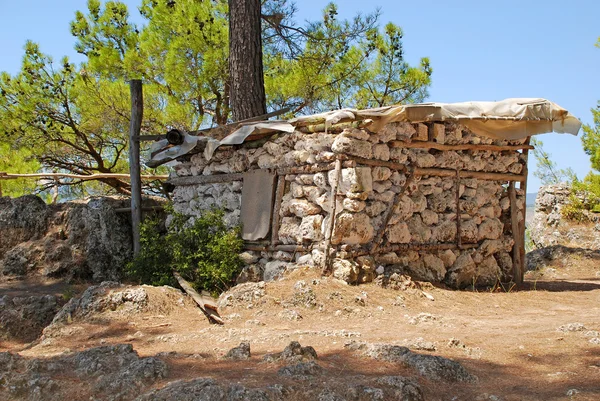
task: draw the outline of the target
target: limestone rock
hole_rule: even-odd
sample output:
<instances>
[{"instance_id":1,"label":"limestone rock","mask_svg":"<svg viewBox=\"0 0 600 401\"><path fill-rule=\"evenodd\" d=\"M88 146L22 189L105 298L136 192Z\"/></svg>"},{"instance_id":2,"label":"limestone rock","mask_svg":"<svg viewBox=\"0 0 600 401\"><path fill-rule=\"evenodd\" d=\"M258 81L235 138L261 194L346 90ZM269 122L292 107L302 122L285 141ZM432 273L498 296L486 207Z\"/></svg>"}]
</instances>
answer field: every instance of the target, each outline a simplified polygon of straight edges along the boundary
<instances>
[{"instance_id":1,"label":"limestone rock","mask_svg":"<svg viewBox=\"0 0 600 401\"><path fill-rule=\"evenodd\" d=\"M372 146L373 158L380 160L387 161L390 159L390 151L389 147L385 144L376 144Z\"/></svg>"},{"instance_id":2,"label":"limestone rock","mask_svg":"<svg viewBox=\"0 0 600 401\"><path fill-rule=\"evenodd\" d=\"M226 359L237 360L245 360L249 359L251 355L250 350L250 342L241 342L240 345L229 350L225 357Z\"/></svg>"},{"instance_id":3,"label":"limestone rock","mask_svg":"<svg viewBox=\"0 0 600 401\"><path fill-rule=\"evenodd\" d=\"M479 237L477 224L474 219L462 219L460 226L460 231L461 239L462 243L468 244L469 243L474 243L478 242Z\"/></svg>"},{"instance_id":4,"label":"limestone rock","mask_svg":"<svg viewBox=\"0 0 600 401\"><path fill-rule=\"evenodd\" d=\"M342 178L340 183L338 185L338 192L343 193L347 192L354 193L372 192L373 186L371 167L356 167L354 168L345 168L341 170L341 174ZM331 170L329 173L329 182L333 184L337 179L335 170Z\"/></svg>"},{"instance_id":5,"label":"limestone rock","mask_svg":"<svg viewBox=\"0 0 600 401\"><path fill-rule=\"evenodd\" d=\"M432 234L431 230L428 226L423 223L421 216L417 214L412 216L407 222L408 228L410 232L412 241L418 243L425 243L429 241Z\"/></svg>"},{"instance_id":6,"label":"limestone rock","mask_svg":"<svg viewBox=\"0 0 600 401\"><path fill-rule=\"evenodd\" d=\"M372 180L375 181L383 181L387 180L391 177L392 173L391 169L387 167L376 166L378 167L372 167Z\"/></svg>"},{"instance_id":7,"label":"limestone rock","mask_svg":"<svg viewBox=\"0 0 600 401\"><path fill-rule=\"evenodd\" d=\"M344 197L343 204L343 208L351 212L360 212L365 209L366 205L367 204L363 201L353 199L345 198Z\"/></svg>"},{"instance_id":8,"label":"limestone rock","mask_svg":"<svg viewBox=\"0 0 600 401\"><path fill-rule=\"evenodd\" d=\"M341 134L340 133L334 141L331 147L335 153L342 153L369 159L373 157L372 144L367 141L357 139Z\"/></svg>"},{"instance_id":9,"label":"limestone rock","mask_svg":"<svg viewBox=\"0 0 600 401\"><path fill-rule=\"evenodd\" d=\"M497 239L501 237L504 227L503 223L498 219L492 218L490 219L486 219L479 225L478 230L478 241L485 239Z\"/></svg>"},{"instance_id":10,"label":"limestone rock","mask_svg":"<svg viewBox=\"0 0 600 401\"><path fill-rule=\"evenodd\" d=\"M444 265L446 268L450 268L454 263L455 262L457 257L453 251L448 249L449 250L441 251L439 254L440 259L443 261Z\"/></svg>"},{"instance_id":11,"label":"limestone rock","mask_svg":"<svg viewBox=\"0 0 600 401\"><path fill-rule=\"evenodd\" d=\"M282 261L271 261L265 264L263 275L264 282L272 281L280 279L288 268L289 265L290 264Z\"/></svg>"},{"instance_id":12,"label":"limestone rock","mask_svg":"<svg viewBox=\"0 0 600 401\"><path fill-rule=\"evenodd\" d=\"M367 206L366 207L365 211L369 217L373 217L381 215L386 209L387 211L387 206L384 202L378 201L373 201Z\"/></svg>"},{"instance_id":13,"label":"limestone rock","mask_svg":"<svg viewBox=\"0 0 600 401\"><path fill-rule=\"evenodd\" d=\"M312 216L307 216L302 219L298 232L300 234L296 238L298 242L309 241L320 241L323 237L322 227L323 219L323 215L310 215Z\"/></svg>"},{"instance_id":14,"label":"limestone rock","mask_svg":"<svg viewBox=\"0 0 600 401\"><path fill-rule=\"evenodd\" d=\"M303 217L311 215L315 215L321 212L321 208L305 199L292 199L288 202L281 206L288 210L292 213L299 217Z\"/></svg>"},{"instance_id":15,"label":"limestone rock","mask_svg":"<svg viewBox=\"0 0 600 401\"><path fill-rule=\"evenodd\" d=\"M364 244L370 242L372 239L375 232L368 215L364 213L355 213L343 212L337 216L332 237L332 244Z\"/></svg>"},{"instance_id":16,"label":"limestone rock","mask_svg":"<svg viewBox=\"0 0 600 401\"><path fill-rule=\"evenodd\" d=\"M405 222L401 222L396 224L392 225L387 228L386 235L390 243L409 243L411 240L411 233L409 230L408 226Z\"/></svg>"},{"instance_id":17,"label":"limestone rock","mask_svg":"<svg viewBox=\"0 0 600 401\"><path fill-rule=\"evenodd\" d=\"M64 302L61 297L52 295L16 297L6 295L0 297L0 338L7 339L5 338L29 342L33 341L41 335L43 329L50 324Z\"/></svg>"},{"instance_id":18,"label":"limestone rock","mask_svg":"<svg viewBox=\"0 0 600 401\"><path fill-rule=\"evenodd\" d=\"M462 253L456 260L450 269L449 269L445 280L448 285L454 288L463 288L469 285L473 284L473 280L475 276L476 266L470 254L466 253Z\"/></svg>"},{"instance_id":19,"label":"limestone rock","mask_svg":"<svg viewBox=\"0 0 600 401\"><path fill-rule=\"evenodd\" d=\"M476 285L485 286L490 286L494 284L501 279L501 271L499 266L496 260L493 256L489 256L484 258L482 262L477 265L476 274Z\"/></svg>"},{"instance_id":20,"label":"limestone rock","mask_svg":"<svg viewBox=\"0 0 600 401\"><path fill-rule=\"evenodd\" d=\"M357 263L353 261L343 259L335 258L332 265L333 269L333 276L336 278L351 284L357 283L360 269Z\"/></svg>"},{"instance_id":21,"label":"limestone rock","mask_svg":"<svg viewBox=\"0 0 600 401\"><path fill-rule=\"evenodd\" d=\"M432 237L434 242L440 243L444 243L451 242L455 241L457 229L455 221L449 221L447 220L432 228Z\"/></svg>"}]
</instances>

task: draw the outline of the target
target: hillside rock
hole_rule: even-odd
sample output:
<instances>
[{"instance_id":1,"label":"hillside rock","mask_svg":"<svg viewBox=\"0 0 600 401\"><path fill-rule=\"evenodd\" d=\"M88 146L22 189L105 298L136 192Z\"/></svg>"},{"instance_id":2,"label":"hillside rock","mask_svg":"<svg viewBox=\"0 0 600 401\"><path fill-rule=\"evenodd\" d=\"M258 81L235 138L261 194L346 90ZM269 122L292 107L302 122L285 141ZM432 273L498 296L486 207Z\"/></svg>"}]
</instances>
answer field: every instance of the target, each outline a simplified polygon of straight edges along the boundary
<instances>
[{"instance_id":1,"label":"hillside rock","mask_svg":"<svg viewBox=\"0 0 600 401\"><path fill-rule=\"evenodd\" d=\"M536 248L542 248L554 246L560 246L596 250L600 250L600 227L597 223L600 217L592 213L588 213L588 219L592 222L582 223L565 219L560 212L569 201L571 190L567 183L543 186L539 189L535 204L534 215L529 226L529 235Z\"/></svg>"},{"instance_id":2,"label":"hillside rock","mask_svg":"<svg viewBox=\"0 0 600 401\"><path fill-rule=\"evenodd\" d=\"M127 214L116 213L115 208L128 206L129 201L124 198L96 197L85 200L54 205L47 205L37 196L29 195L13 199L6 197L0 199L0 277L18 278L31 275L91 279L98 282L105 280L119 280L124 264L131 258L131 236L130 225Z\"/></svg>"},{"instance_id":3,"label":"hillside rock","mask_svg":"<svg viewBox=\"0 0 600 401\"><path fill-rule=\"evenodd\" d=\"M140 390L167 376L167 365L156 357L140 358L130 343L94 348L80 352L50 358L30 359L8 352L0 353L0 399L27 400L87 399L110 400L129 400L139 394ZM79 383L78 389L74 389L73 383ZM89 397L82 397L81 393L87 393Z\"/></svg>"},{"instance_id":4,"label":"hillside rock","mask_svg":"<svg viewBox=\"0 0 600 401\"><path fill-rule=\"evenodd\" d=\"M32 341L39 337L43 330L52 320L64 302L62 298L53 295L33 296L26 296L22 297L5 295L0 298L0 338L15 339L28 342Z\"/></svg>"}]
</instances>

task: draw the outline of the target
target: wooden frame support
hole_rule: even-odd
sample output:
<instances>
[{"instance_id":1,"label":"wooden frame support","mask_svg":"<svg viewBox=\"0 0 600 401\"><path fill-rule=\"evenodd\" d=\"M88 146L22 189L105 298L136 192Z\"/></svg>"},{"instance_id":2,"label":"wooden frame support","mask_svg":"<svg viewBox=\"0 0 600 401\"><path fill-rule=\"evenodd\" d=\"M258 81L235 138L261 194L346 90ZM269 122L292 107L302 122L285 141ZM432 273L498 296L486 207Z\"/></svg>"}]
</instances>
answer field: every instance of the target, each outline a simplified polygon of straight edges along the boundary
<instances>
[{"instance_id":1,"label":"wooden frame support","mask_svg":"<svg viewBox=\"0 0 600 401\"><path fill-rule=\"evenodd\" d=\"M520 236L521 232L520 228L520 224L518 220L518 207L515 187L514 182L510 182L508 189L510 203L511 223L512 231L514 242L512 254L513 268L513 281L516 283L521 283L523 276L521 256L521 245Z\"/></svg>"},{"instance_id":2,"label":"wooden frame support","mask_svg":"<svg viewBox=\"0 0 600 401\"><path fill-rule=\"evenodd\" d=\"M327 233L325 251L324 265L322 268L322 273L323 275L327 274L330 270L331 264L331 258L330 253L333 233L335 225L337 198L338 187L341 177L342 161L338 158L335 163L335 175L336 179L332 184L330 204L330 216L329 223L327 227Z\"/></svg>"},{"instance_id":3,"label":"wooden frame support","mask_svg":"<svg viewBox=\"0 0 600 401\"><path fill-rule=\"evenodd\" d=\"M140 146L138 138L140 133L143 116L143 96L142 81L138 79L134 79L130 81L131 109L131 116L129 134L129 155L130 171L131 193L131 207L132 227L133 253L134 257L138 255L140 251L140 226L142 218L141 201Z\"/></svg>"},{"instance_id":4,"label":"wooden frame support","mask_svg":"<svg viewBox=\"0 0 600 401\"><path fill-rule=\"evenodd\" d=\"M285 176L277 176L277 184L273 209L271 235L271 247L277 245L278 241L278 235L280 219L280 210L285 189Z\"/></svg>"},{"instance_id":5,"label":"wooden frame support","mask_svg":"<svg viewBox=\"0 0 600 401\"><path fill-rule=\"evenodd\" d=\"M460 170L456 169L456 178L455 182L456 190L455 196L456 198L456 243L458 248L460 249L462 241L461 234L461 220L462 218L460 208Z\"/></svg>"},{"instance_id":6,"label":"wooden frame support","mask_svg":"<svg viewBox=\"0 0 600 401\"><path fill-rule=\"evenodd\" d=\"M392 141L387 144L393 148L408 148L431 149L446 151L459 151L463 150L486 151L493 151L495 152L508 151L530 150L535 148L529 144L519 145L496 145L474 144L462 144L450 145L427 141L423 142L419 141L412 142Z\"/></svg>"}]
</instances>

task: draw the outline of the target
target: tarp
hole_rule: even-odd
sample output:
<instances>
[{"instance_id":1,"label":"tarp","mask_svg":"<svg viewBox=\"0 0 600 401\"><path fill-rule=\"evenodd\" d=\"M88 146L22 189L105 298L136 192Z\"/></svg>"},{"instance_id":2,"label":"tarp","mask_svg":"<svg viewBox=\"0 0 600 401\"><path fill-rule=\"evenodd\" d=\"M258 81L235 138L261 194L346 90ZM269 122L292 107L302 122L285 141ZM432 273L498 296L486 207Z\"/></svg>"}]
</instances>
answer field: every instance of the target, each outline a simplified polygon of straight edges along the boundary
<instances>
[{"instance_id":1,"label":"tarp","mask_svg":"<svg viewBox=\"0 0 600 401\"><path fill-rule=\"evenodd\" d=\"M581 122L566 110L551 101L539 98L513 98L495 102L484 101L453 103L428 103L390 106L363 110L345 109L295 118L288 121L264 121L245 124L220 141L212 138L190 136L186 134L184 143L155 155L154 160L179 157L190 151L201 138L207 142L204 152L205 160L210 160L214 152L219 146L241 144L252 134L264 134L272 132L293 132L296 125L323 123L327 127L340 121L372 119L374 123L368 128L372 131L377 131L387 124L393 122L433 122L456 121L472 130L475 134L496 139L514 140L523 139L532 135L554 132L577 135L581 127Z\"/></svg>"},{"instance_id":2,"label":"tarp","mask_svg":"<svg viewBox=\"0 0 600 401\"><path fill-rule=\"evenodd\" d=\"M388 123L402 121L415 123L420 122L431 122L456 121L468 127L476 134L497 139L518 140L532 135L553 132L577 135L581 127L581 122L566 110L554 103L545 99L535 98L512 98L497 102L430 103L391 106L364 110L344 109L346 115L350 112L354 114L354 119L372 118L375 123L368 129L376 131ZM293 124L299 124L321 120L326 122L339 116L340 110L317 115L301 117L289 121Z\"/></svg>"}]
</instances>

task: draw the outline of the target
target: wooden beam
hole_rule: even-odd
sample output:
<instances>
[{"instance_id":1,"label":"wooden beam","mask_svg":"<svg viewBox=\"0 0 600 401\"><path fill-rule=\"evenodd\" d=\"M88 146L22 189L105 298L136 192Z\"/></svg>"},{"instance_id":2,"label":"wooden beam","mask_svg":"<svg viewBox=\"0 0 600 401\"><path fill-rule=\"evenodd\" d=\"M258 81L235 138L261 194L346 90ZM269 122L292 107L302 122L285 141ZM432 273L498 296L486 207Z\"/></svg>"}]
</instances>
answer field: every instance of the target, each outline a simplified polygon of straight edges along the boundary
<instances>
[{"instance_id":1,"label":"wooden beam","mask_svg":"<svg viewBox=\"0 0 600 401\"><path fill-rule=\"evenodd\" d=\"M343 131L344 129L353 128L367 128L373 123L373 119L366 119L366 120L343 122L329 125L326 130L326 124L324 123L315 124L298 127L297 131L304 133L317 133L322 132L335 133Z\"/></svg>"},{"instance_id":2,"label":"wooden beam","mask_svg":"<svg viewBox=\"0 0 600 401\"><path fill-rule=\"evenodd\" d=\"M525 239L526 209L527 211L526 202L527 189L528 167L528 157L529 149L524 149L523 152L524 162L523 169L521 173L526 179L520 183L520 187L523 191L524 197L523 219L520 224L521 232L519 238L521 242L520 252L521 272L521 281L523 281L526 268L525 245ZM531 137L527 137L525 144L529 145Z\"/></svg>"},{"instance_id":3,"label":"wooden beam","mask_svg":"<svg viewBox=\"0 0 600 401\"><path fill-rule=\"evenodd\" d=\"M522 283L522 273L521 254L520 249L521 243L519 240L520 233L518 217L518 209L517 200L514 182L509 183L508 191L510 203L511 223L512 232L514 243L512 252L513 268L513 281L516 283Z\"/></svg>"},{"instance_id":4,"label":"wooden beam","mask_svg":"<svg viewBox=\"0 0 600 401\"><path fill-rule=\"evenodd\" d=\"M215 323L223 325L224 322L217 312L216 304L213 299L202 295L195 291L191 285L176 272L173 272L173 275L176 279L181 287L196 303L211 323Z\"/></svg>"},{"instance_id":5,"label":"wooden beam","mask_svg":"<svg viewBox=\"0 0 600 401\"><path fill-rule=\"evenodd\" d=\"M159 211L163 211L165 207L161 206L151 206L147 207L141 207L141 210L144 212ZM117 213L127 213L131 211L131 207L126 207L124 208L116 208L113 210Z\"/></svg>"},{"instance_id":6,"label":"wooden beam","mask_svg":"<svg viewBox=\"0 0 600 401\"><path fill-rule=\"evenodd\" d=\"M410 243L408 244L400 244L388 245L381 248L381 252L390 252L406 250L435 250L458 249L462 249L460 250L476 248L481 245L477 243L469 244L462 244L459 248L456 243L440 243L436 244L434 243L430 244L416 243Z\"/></svg>"},{"instance_id":7,"label":"wooden beam","mask_svg":"<svg viewBox=\"0 0 600 401\"><path fill-rule=\"evenodd\" d=\"M313 248L297 244L290 244L270 245L267 243L244 243L244 250L270 252L275 251L292 252L290 253L299 252L309 252Z\"/></svg>"},{"instance_id":8,"label":"wooden beam","mask_svg":"<svg viewBox=\"0 0 600 401\"><path fill-rule=\"evenodd\" d=\"M141 125L143 117L143 96L142 81L138 79L134 79L130 81L131 109L131 116L129 134L129 156L131 189L131 210L132 224L133 246L133 253L134 257L138 255L140 251L140 226L142 218L141 203L140 147L139 142L136 138L140 135Z\"/></svg>"},{"instance_id":9,"label":"wooden beam","mask_svg":"<svg viewBox=\"0 0 600 401\"><path fill-rule=\"evenodd\" d=\"M273 213L271 233L271 246L277 245L278 239L278 235L280 220L280 211L281 207L282 199L284 195L285 185L285 176L278 176L277 180L277 184L273 209Z\"/></svg>"},{"instance_id":10,"label":"wooden beam","mask_svg":"<svg viewBox=\"0 0 600 401\"><path fill-rule=\"evenodd\" d=\"M103 173L86 175L63 173L42 173L20 174L16 174L0 172L0 180L5 180L23 178L70 178L84 180L95 180L105 178L118 178L129 179L131 174L109 173ZM154 180L168 179L169 175L140 175L141 179Z\"/></svg>"},{"instance_id":11,"label":"wooden beam","mask_svg":"<svg viewBox=\"0 0 600 401\"><path fill-rule=\"evenodd\" d=\"M476 171L460 170L459 174L460 178L475 178L484 180L505 181L515 181L522 182L527 178L523 175L507 173L482 172ZM456 170L437 168L416 168L414 172L415 175L428 176L453 177L456 175Z\"/></svg>"},{"instance_id":12,"label":"wooden beam","mask_svg":"<svg viewBox=\"0 0 600 401\"><path fill-rule=\"evenodd\" d=\"M460 170L456 169L456 178L455 183L456 187L456 191L455 195L456 199L456 243L459 250L462 242L461 235L461 220L462 220L460 208Z\"/></svg>"},{"instance_id":13,"label":"wooden beam","mask_svg":"<svg viewBox=\"0 0 600 401\"><path fill-rule=\"evenodd\" d=\"M527 178L521 174L486 172L477 171L461 170L460 173L460 178L474 178L486 180L505 181L523 181ZM403 171L407 171L407 166L406 164L380 160L367 159L359 157L344 155L343 157L347 160L352 160L359 164L362 164L370 166L383 166L394 170ZM456 177L456 170L439 168L415 168L412 173L417 176L425 176Z\"/></svg>"},{"instance_id":14,"label":"wooden beam","mask_svg":"<svg viewBox=\"0 0 600 401\"><path fill-rule=\"evenodd\" d=\"M497 145L475 144L458 144L454 145L442 144L428 141L424 142L414 142L392 141L387 144L393 148L409 148L432 149L447 151L472 150L487 151L494 151L498 152L505 151L517 151L525 149L534 149L534 147L528 144L520 145Z\"/></svg>"},{"instance_id":15,"label":"wooden beam","mask_svg":"<svg viewBox=\"0 0 600 401\"><path fill-rule=\"evenodd\" d=\"M242 180L243 173L228 173L226 174L205 175L191 176L177 177L169 179L167 183L178 186L191 185L198 185L212 183L221 183ZM335 168L335 163L327 163L323 164L317 164L284 168L274 170L278 176L288 175L307 174L332 170Z\"/></svg>"},{"instance_id":16,"label":"wooden beam","mask_svg":"<svg viewBox=\"0 0 600 401\"><path fill-rule=\"evenodd\" d=\"M322 268L322 275L326 275L330 271L331 261L330 251L335 223L337 199L337 194L339 183L342 177L341 178L342 161L338 158L335 164L335 175L336 179L331 185L330 213L330 217L326 231L327 236L326 237L325 253L324 264Z\"/></svg>"},{"instance_id":17,"label":"wooden beam","mask_svg":"<svg viewBox=\"0 0 600 401\"><path fill-rule=\"evenodd\" d=\"M217 183L225 183L235 181L241 181L243 177L243 173L230 173L226 174L204 175L193 176L189 176L177 177L169 179L167 183L177 186L194 185L208 184Z\"/></svg>"}]
</instances>

